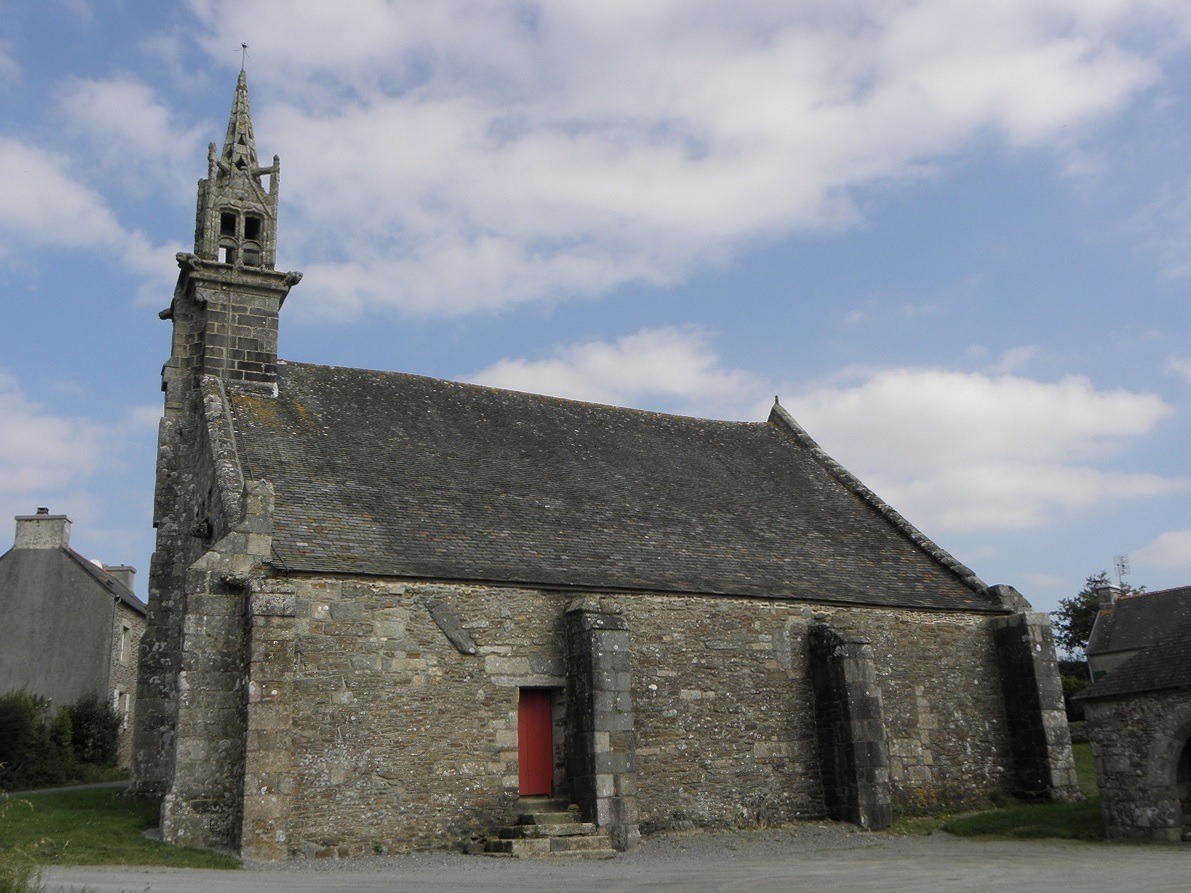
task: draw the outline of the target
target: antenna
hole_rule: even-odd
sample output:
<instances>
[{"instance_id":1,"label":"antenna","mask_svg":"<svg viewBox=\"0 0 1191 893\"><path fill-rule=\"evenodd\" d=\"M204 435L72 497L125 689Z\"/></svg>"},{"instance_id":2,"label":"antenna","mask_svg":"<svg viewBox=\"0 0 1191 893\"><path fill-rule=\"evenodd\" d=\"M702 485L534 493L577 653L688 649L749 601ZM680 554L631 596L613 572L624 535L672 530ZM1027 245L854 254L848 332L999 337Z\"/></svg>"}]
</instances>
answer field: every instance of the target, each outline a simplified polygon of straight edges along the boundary
<instances>
[{"instance_id":1,"label":"antenna","mask_svg":"<svg viewBox=\"0 0 1191 893\"><path fill-rule=\"evenodd\" d=\"M1128 554L1122 554L1114 557L1114 564L1119 588L1124 589L1124 578L1130 573Z\"/></svg>"}]
</instances>

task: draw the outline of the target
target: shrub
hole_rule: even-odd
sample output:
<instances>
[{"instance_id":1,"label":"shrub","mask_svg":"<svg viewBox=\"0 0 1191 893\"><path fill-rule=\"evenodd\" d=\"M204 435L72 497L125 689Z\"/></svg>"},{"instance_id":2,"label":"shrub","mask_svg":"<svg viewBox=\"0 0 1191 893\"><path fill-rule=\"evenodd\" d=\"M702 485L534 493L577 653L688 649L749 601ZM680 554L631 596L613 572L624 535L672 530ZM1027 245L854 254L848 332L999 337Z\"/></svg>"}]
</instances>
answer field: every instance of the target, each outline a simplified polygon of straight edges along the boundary
<instances>
[{"instance_id":1,"label":"shrub","mask_svg":"<svg viewBox=\"0 0 1191 893\"><path fill-rule=\"evenodd\" d=\"M60 709L51 716L49 706L45 700L22 691L13 691L0 698L0 789L17 790L58 785L81 780L89 767L105 767L115 764L120 724L119 719L107 704L94 695L84 697L74 704Z\"/></svg>"},{"instance_id":2,"label":"shrub","mask_svg":"<svg viewBox=\"0 0 1191 893\"><path fill-rule=\"evenodd\" d=\"M46 702L23 691L14 691L0 698L0 788L12 789L23 786L29 781L40 783L43 779L50 748L49 736L45 721Z\"/></svg>"},{"instance_id":3,"label":"shrub","mask_svg":"<svg viewBox=\"0 0 1191 893\"><path fill-rule=\"evenodd\" d=\"M74 759L81 763L97 766L113 766L117 760L121 720L108 702L94 695L82 698L68 708L71 728Z\"/></svg>"}]
</instances>

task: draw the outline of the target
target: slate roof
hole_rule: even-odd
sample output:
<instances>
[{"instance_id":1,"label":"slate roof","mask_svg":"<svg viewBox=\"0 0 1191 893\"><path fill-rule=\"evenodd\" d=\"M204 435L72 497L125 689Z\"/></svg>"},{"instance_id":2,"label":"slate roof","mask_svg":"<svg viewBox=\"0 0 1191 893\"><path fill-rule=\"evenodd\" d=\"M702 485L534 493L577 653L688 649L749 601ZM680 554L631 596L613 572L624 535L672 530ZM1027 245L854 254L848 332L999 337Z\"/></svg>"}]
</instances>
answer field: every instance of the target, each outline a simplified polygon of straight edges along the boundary
<instances>
[{"instance_id":1,"label":"slate roof","mask_svg":"<svg viewBox=\"0 0 1191 893\"><path fill-rule=\"evenodd\" d=\"M1157 591L1137 593L1119 597L1110 612L1104 611L1097 617L1086 651L1093 655L1111 652L1133 650L1151 645L1177 627L1191 620L1191 586Z\"/></svg>"},{"instance_id":2,"label":"slate roof","mask_svg":"<svg viewBox=\"0 0 1191 893\"><path fill-rule=\"evenodd\" d=\"M270 480L276 492L274 562L281 570L514 583L539 586L740 595L957 610L1005 611L983 587L968 585L839 479L807 448L776 424L715 421L631 410L395 373L281 362L276 398L227 385L236 442L245 478Z\"/></svg>"},{"instance_id":3,"label":"slate roof","mask_svg":"<svg viewBox=\"0 0 1191 893\"><path fill-rule=\"evenodd\" d=\"M1094 699L1136 694L1151 691L1191 687L1191 619L1187 619L1154 643L1127 660L1077 695L1081 699Z\"/></svg>"}]
</instances>

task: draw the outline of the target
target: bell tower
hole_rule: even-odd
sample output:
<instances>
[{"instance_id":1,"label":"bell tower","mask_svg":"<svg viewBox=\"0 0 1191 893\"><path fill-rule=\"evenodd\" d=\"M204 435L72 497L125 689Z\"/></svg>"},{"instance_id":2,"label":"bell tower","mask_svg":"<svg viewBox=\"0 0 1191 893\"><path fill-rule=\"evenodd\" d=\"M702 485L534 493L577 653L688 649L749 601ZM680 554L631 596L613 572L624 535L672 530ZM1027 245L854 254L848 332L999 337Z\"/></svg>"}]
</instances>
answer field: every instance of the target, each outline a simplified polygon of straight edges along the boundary
<instances>
[{"instance_id":1,"label":"bell tower","mask_svg":"<svg viewBox=\"0 0 1191 893\"><path fill-rule=\"evenodd\" d=\"M258 162L252 127L245 72L240 71L222 152L216 155L214 142L208 146L208 176L199 182L195 246L195 254L204 260L217 261L234 267L273 269L275 264L279 161L275 154L270 167L261 167Z\"/></svg>"},{"instance_id":2,"label":"bell tower","mask_svg":"<svg viewBox=\"0 0 1191 893\"><path fill-rule=\"evenodd\" d=\"M218 154L214 143L208 145L207 176L198 183L194 253L178 253L180 272L171 307L160 315L174 322L172 354L162 373L167 412L181 409L202 375L214 375L227 382L271 392L276 383L278 313L291 287L301 280L301 273L275 271L280 162L275 154L269 167L260 166L254 140L245 71L239 71L223 148Z\"/></svg>"},{"instance_id":3,"label":"bell tower","mask_svg":"<svg viewBox=\"0 0 1191 893\"><path fill-rule=\"evenodd\" d=\"M275 271L280 165L275 155L267 168L259 164L254 140L245 72L240 70L222 152L208 148L207 175L198 184L194 251L176 255L180 270L170 306L159 315L172 323L172 351L161 372L166 403L158 434L157 478L152 517L158 540L149 575L150 607L140 655L132 794L158 797L168 794L174 775L186 656L183 645L188 607L188 571L240 516L240 494L219 486L206 432L223 406L229 392L248 393L266 400L276 395L279 311L292 286L302 279L300 273Z\"/></svg>"}]
</instances>

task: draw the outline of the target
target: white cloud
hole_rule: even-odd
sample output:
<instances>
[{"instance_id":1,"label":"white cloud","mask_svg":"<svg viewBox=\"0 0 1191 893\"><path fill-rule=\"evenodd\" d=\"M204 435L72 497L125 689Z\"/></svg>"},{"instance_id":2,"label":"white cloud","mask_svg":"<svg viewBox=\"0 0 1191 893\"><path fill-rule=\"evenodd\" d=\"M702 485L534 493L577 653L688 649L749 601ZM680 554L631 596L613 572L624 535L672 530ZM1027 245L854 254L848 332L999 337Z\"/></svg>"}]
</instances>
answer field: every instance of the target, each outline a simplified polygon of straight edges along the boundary
<instances>
[{"instance_id":1,"label":"white cloud","mask_svg":"<svg viewBox=\"0 0 1191 893\"><path fill-rule=\"evenodd\" d=\"M1133 561L1137 564L1146 564L1167 569L1183 569L1191 571L1191 529L1165 532L1143 548L1134 551L1131 555Z\"/></svg>"},{"instance_id":2,"label":"white cloud","mask_svg":"<svg viewBox=\"0 0 1191 893\"><path fill-rule=\"evenodd\" d=\"M1170 357L1167 362L1165 368L1168 373L1176 376L1191 384L1191 357Z\"/></svg>"},{"instance_id":3,"label":"white cloud","mask_svg":"<svg viewBox=\"0 0 1191 893\"><path fill-rule=\"evenodd\" d=\"M100 195L67 173L67 162L60 157L10 138L0 136L0 169L5 171L5 186L0 192L0 229L8 232L6 241L17 240L41 244L92 247L112 246L121 242L126 235Z\"/></svg>"},{"instance_id":4,"label":"white cloud","mask_svg":"<svg viewBox=\"0 0 1191 893\"><path fill-rule=\"evenodd\" d=\"M66 418L52 415L42 407L30 402L11 376L0 373L0 501L7 503L19 499L37 498L38 493L48 491L59 492L96 471L103 455L104 427L88 420Z\"/></svg>"},{"instance_id":5,"label":"white cloud","mask_svg":"<svg viewBox=\"0 0 1191 893\"><path fill-rule=\"evenodd\" d=\"M904 368L859 373L860 380L844 386L826 385L787 401L794 415L824 447L892 504L930 529L944 531L1007 530L1044 524L1060 510L1083 509L1111 500L1156 496L1188 488L1191 480L1112 470L1106 465L1136 440L1152 432L1174 410L1156 395L1094 388L1085 378L1071 376L1050 384L1005 374L965 373L947 370Z\"/></svg>"},{"instance_id":6,"label":"white cloud","mask_svg":"<svg viewBox=\"0 0 1191 893\"><path fill-rule=\"evenodd\" d=\"M1037 346L1020 346L1008 350L1003 353L996 364L987 371L993 374L1004 375L1017 372L1032 361L1037 353Z\"/></svg>"},{"instance_id":7,"label":"white cloud","mask_svg":"<svg viewBox=\"0 0 1191 893\"><path fill-rule=\"evenodd\" d=\"M182 247L180 243L154 247L143 233L124 229L101 195L71 174L68 160L60 156L0 135L0 169L7 173L0 200L0 262L27 264L28 259L13 246L56 246L104 252L142 280L138 293L143 301L161 302L172 290L177 271L171 259Z\"/></svg>"},{"instance_id":8,"label":"white cloud","mask_svg":"<svg viewBox=\"0 0 1191 893\"><path fill-rule=\"evenodd\" d=\"M1130 228L1144 239L1144 247L1161 260L1166 275L1172 278L1181 278L1191 275L1191 262L1188 258L1188 249L1191 244L1191 180L1184 180L1167 184L1155 198L1137 212L1130 223Z\"/></svg>"},{"instance_id":9,"label":"white cloud","mask_svg":"<svg viewBox=\"0 0 1191 893\"><path fill-rule=\"evenodd\" d=\"M119 465L127 443L153 427L160 415L159 410L136 406L128 408L123 419L113 422L57 414L28 398L15 378L0 370L0 521L17 514L26 514L43 505L78 516L74 520L92 520L97 499L87 488L96 475Z\"/></svg>"},{"instance_id":10,"label":"white cloud","mask_svg":"<svg viewBox=\"0 0 1191 893\"><path fill-rule=\"evenodd\" d=\"M747 407L756 405L758 395L765 392L759 379L747 372L725 369L707 343L706 335L696 330L667 328L642 330L613 342L594 341L558 348L551 359L535 361L505 359L471 376L467 380L492 386L615 405L641 406L707 416L734 417Z\"/></svg>"},{"instance_id":11,"label":"white cloud","mask_svg":"<svg viewBox=\"0 0 1191 893\"><path fill-rule=\"evenodd\" d=\"M10 45L6 42L0 41L0 82L5 81L13 81L17 80L20 74L20 67L13 57Z\"/></svg>"},{"instance_id":12,"label":"white cloud","mask_svg":"<svg viewBox=\"0 0 1191 893\"><path fill-rule=\"evenodd\" d=\"M1010 145L1075 151L1092 128L1158 79L1161 44L1182 45L1191 33L1191 16L1182 2L1064 0L869 2L853 10L828 1L798 4L697 2L490 4L463 2L394 4L371 0L332 9L323 2L192 0L209 54L220 59L248 33L256 70L268 73L269 102L257 105L258 132L278 147L301 192L287 194L293 249L323 265L337 280L309 264L305 289L325 312L349 312L367 302L452 313L569 293L595 293L628 280L667 283L729 255L750 238L805 227L836 227L856 218L848 193L875 180L917 176L992 134Z\"/></svg>"},{"instance_id":13,"label":"white cloud","mask_svg":"<svg viewBox=\"0 0 1191 893\"><path fill-rule=\"evenodd\" d=\"M188 199L193 198L194 166L205 156L204 147L215 135L213 122L204 122L187 130L176 121L172 111L159 100L152 89L140 81L125 79L103 81L71 79L60 90L59 103L71 129L87 138L90 157L99 159L106 170L118 174L124 188L139 193L149 190L159 192L162 187L178 190Z\"/></svg>"}]
</instances>

